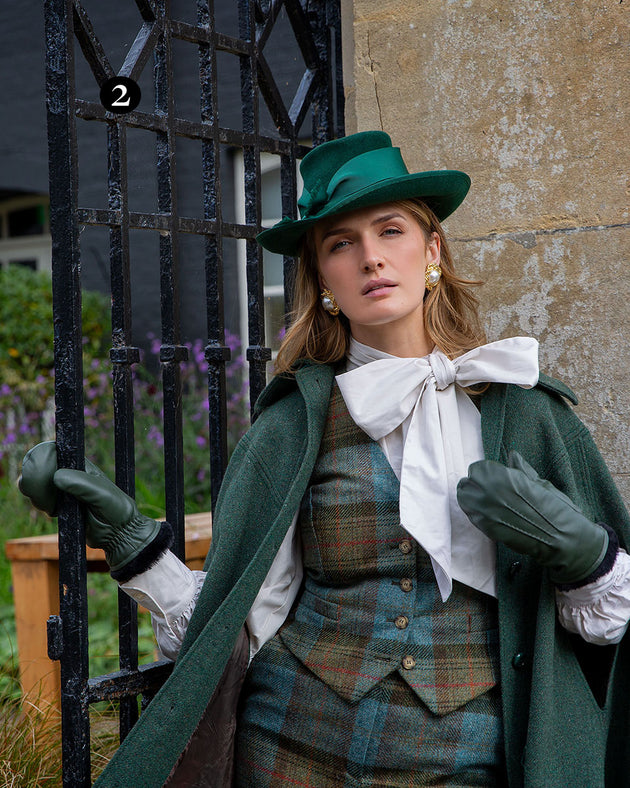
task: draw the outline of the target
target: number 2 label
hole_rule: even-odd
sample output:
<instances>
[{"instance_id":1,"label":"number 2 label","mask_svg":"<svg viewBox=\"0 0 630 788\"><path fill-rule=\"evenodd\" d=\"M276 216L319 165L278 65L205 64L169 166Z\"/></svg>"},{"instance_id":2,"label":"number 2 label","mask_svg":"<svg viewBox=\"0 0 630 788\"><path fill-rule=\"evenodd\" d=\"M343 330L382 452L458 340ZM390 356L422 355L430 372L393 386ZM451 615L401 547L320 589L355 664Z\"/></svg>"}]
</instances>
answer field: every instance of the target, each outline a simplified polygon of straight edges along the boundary
<instances>
[{"instance_id":1,"label":"number 2 label","mask_svg":"<svg viewBox=\"0 0 630 788\"><path fill-rule=\"evenodd\" d=\"M118 82L113 86L112 92L120 91L120 95L119 98L111 102L111 107L123 107L128 108L130 105L132 99L128 96L123 102L123 98L128 94L127 86Z\"/></svg>"},{"instance_id":2,"label":"number 2 label","mask_svg":"<svg viewBox=\"0 0 630 788\"><path fill-rule=\"evenodd\" d=\"M133 111L139 104L141 97L141 92L138 84L134 81L127 77L114 77L107 80L102 86L100 92L100 100L105 109L116 114L123 114Z\"/></svg>"}]
</instances>

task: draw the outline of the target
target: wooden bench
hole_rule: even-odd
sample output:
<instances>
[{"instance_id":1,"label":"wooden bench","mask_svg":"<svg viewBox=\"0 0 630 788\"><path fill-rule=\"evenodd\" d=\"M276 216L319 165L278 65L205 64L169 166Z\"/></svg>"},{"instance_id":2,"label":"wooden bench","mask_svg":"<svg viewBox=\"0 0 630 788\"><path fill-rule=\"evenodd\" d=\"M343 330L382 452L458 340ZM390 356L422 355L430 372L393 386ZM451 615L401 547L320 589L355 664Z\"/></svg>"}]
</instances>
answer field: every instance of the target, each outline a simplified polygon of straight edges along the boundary
<instances>
[{"instance_id":1,"label":"wooden bench","mask_svg":"<svg viewBox=\"0 0 630 788\"><path fill-rule=\"evenodd\" d=\"M59 614L59 563L57 534L13 539L6 542L4 550L11 563L20 676L21 686L26 693L33 692L41 701L48 702L58 707L60 703L60 664L48 658L46 624L49 616ZM192 569L202 569L210 545L212 529L210 512L185 516L185 544L186 564ZM103 550L86 547L88 571L108 571Z\"/></svg>"}]
</instances>

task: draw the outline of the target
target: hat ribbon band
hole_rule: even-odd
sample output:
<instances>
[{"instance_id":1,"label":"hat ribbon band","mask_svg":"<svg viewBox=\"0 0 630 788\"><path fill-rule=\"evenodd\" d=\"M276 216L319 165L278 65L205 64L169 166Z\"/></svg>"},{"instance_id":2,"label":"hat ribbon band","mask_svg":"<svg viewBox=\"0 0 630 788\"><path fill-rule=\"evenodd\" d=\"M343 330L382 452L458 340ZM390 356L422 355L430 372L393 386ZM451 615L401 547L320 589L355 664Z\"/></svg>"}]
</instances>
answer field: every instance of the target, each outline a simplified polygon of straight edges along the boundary
<instances>
[{"instance_id":1,"label":"hat ribbon band","mask_svg":"<svg viewBox=\"0 0 630 788\"><path fill-rule=\"evenodd\" d=\"M329 181L325 191L320 184L311 194L305 187L298 202L301 218L305 219L318 214L331 202L341 200L371 186L377 186L387 180L409 174L401 155L399 148L386 147L360 154L344 164Z\"/></svg>"}]
</instances>

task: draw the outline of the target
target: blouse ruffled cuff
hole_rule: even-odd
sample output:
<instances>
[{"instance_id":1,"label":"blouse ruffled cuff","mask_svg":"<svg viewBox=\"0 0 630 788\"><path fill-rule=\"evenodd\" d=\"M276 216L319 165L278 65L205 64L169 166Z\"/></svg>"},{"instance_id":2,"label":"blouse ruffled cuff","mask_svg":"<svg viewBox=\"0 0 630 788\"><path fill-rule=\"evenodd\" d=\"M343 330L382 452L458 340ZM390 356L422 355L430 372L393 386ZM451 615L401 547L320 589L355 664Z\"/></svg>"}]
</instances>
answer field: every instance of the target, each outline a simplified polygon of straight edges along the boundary
<instances>
[{"instance_id":1,"label":"blouse ruffled cuff","mask_svg":"<svg viewBox=\"0 0 630 788\"><path fill-rule=\"evenodd\" d=\"M151 612L152 624L159 649L167 659L175 660L182 644L187 627L193 612L205 578L205 572L191 570L168 549L154 565L120 586L126 593Z\"/></svg>"},{"instance_id":2,"label":"blouse ruffled cuff","mask_svg":"<svg viewBox=\"0 0 630 788\"><path fill-rule=\"evenodd\" d=\"M556 604L561 625L570 632L578 634L587 642L599 645L615 644L621 641L628 627L630 620L630 557L623 549L619 549L612 569L607 573L595 581L576 589L564 591L556 588Z\"/></svg>"}]
</instances>

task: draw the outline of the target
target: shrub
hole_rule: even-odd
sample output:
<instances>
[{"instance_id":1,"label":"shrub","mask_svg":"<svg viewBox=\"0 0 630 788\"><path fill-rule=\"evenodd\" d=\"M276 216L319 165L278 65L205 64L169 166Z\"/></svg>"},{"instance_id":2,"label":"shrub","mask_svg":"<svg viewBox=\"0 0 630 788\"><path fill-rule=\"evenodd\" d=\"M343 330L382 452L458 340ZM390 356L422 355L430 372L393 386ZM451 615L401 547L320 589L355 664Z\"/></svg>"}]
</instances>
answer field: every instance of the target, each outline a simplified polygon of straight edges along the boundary
<instances>
[{"instance_id":1,"label":"shrub","mask_svg":"<svg viewBox=\"0 0 630 788\"><path fill-rule=\"evenodd\" d=\"M11 266L0 270L0 286L3 296L0 300L0 478L5 475L14 476L25 451L39 440L54 437L52 431L54 380L52 291L50 276L44 272L36 272L20 266ZM90 369L92 359L105 357L111 332L109 300L99 293L87 292L83 295L82 312L85 362Z\"/></svg>"}]
</instances>

